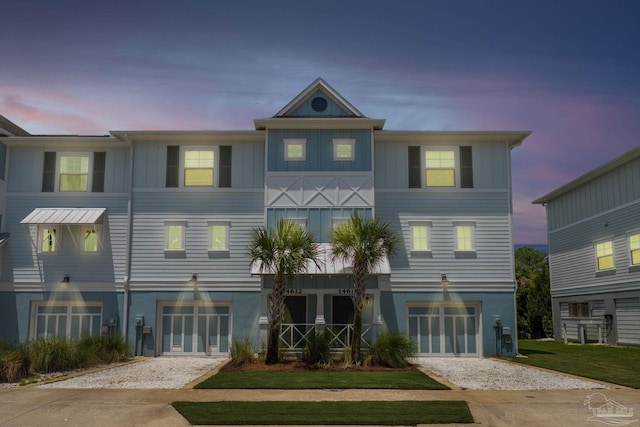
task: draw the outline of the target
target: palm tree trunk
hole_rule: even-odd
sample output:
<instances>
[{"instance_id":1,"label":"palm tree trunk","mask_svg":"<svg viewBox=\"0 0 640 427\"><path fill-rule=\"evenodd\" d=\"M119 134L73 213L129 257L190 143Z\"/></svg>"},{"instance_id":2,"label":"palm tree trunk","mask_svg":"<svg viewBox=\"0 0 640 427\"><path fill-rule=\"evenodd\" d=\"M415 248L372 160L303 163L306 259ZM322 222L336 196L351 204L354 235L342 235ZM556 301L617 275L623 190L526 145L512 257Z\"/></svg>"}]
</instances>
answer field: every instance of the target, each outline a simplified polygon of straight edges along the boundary
<instances>
[{"instance_id":1,"label":"palm tree trunk","mask_svg":"<svg viewBox=\"0 0 640 427\"><path fill-rule=\"evenodd\" d=\"M358 364L361 362L362 321L363 304L366 291L366 268L364 264L355 260L353 268L354 280L354 287L352 295L352 299L354 306L354 323L353 325L352 352L351 358L353 363Z\"/></svg>"},{"instance_id":2,"label":"palm tree trunk","mask_svg":"<svg viewBox=\"0 0 640 427\"><path fill-rule=\"evenodd\" d=\"M284 311L285 288L284 277L277 275L274 278L271 296L269 303L269 327L267 349L267 353L265 361L266 364L275 364L279 362L279 337Z\"/></svg>"}]
</instances>

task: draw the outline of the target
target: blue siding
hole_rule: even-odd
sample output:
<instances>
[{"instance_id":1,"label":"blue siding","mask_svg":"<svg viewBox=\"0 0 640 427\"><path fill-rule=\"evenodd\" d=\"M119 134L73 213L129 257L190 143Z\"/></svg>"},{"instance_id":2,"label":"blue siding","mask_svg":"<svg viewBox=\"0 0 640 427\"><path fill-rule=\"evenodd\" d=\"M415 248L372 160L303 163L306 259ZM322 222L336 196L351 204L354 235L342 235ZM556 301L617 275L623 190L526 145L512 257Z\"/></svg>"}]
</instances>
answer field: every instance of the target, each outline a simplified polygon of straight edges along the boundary
<instances>
[{"instance_id":1,"label":"blue siding","mask_svg":"<svg viewBox=\"0 0 640 427\"><path fill-rule=\"evenodd\" d=\"M372 165L371 130L356 130L344 129L340 130L294 129L273 129L268 131L268 171L371 171ZM333 161L333 138L351 138L356 140L355 147L355 161ZM287 138L306 138L306 161L285 161L283 140Z\"/></svg>"},{"instance_id":2,"label":"blue siding","mask_svg":"<svg viewBox=\"0 0 640 427\"><path fill-rule=\"evenodd\" d=\"M324 117L353 117L353 114L347 111L335 102L322 91L318 90L314 94L310 96L298 107L287 116L294 117L317 117L315 116ZM321 97L327 101L327 106L326 110L319 112L314 110L311 105L314 98Z\"/></svg>"},{"instance_id":3,"label":"blue siding","mask_svg":"<svg viewBox=\"0 0 640 427\"><path fill-rule=\"evenodd\" d=\"M278 208L267 210L267 228L275 228L278 221L285 218L294 219L306 219L307 223L307 230L313 233L316 241L323 242L330 242L333 224L332 220L339 218L349 218L354 211L367 219L372 216L372 210L367 208Z\"/></svg>"}]
</instances>

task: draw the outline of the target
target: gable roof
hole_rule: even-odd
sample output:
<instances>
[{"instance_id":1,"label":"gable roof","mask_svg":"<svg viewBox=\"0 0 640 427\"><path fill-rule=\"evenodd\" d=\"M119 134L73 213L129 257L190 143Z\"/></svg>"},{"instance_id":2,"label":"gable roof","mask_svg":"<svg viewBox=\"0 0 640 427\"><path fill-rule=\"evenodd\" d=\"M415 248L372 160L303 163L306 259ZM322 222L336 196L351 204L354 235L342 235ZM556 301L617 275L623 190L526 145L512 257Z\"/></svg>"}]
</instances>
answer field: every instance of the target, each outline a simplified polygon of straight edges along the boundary
<instances>
[{"instance_id":1,"label":"gable roof","mask_svg":"<svg viewBox=\"0 0 640 427\"><path fill-rule=\"evenodd\" d=\"M340 106L343 109L355 117L365 118L365 116L345 99L326 82L322 78L318 78L308 86L299 94L294 98L284 107L273 116L274 118L279 117L285 117L290 115L298 107L310 97L320 90L324 93Z\"/></svg>"},{"instance_id":2,"label":"gable roof","mask_svg":"<svg viewBox=\"0 0 640 427\"><path fill-rule=\"evenodd\" d=\"M599 177L607 173L636 158L640 157L640 146L636 147L604 164L575 179L553 191L533 201L532 204L545 204L575 189L582 185Z\"/></svg>"},{"instance_id":3,"label":"gable roof","mask_svg":"<svg viewBox=\"0 0 640 427\"><path fill-rule=\"evenodd\" d=\"M30 133L21 128L17 125L5 117L0 114L0 131L4 131L10 135L8 136L29 136Z\"/></svg>"}]
</instances>

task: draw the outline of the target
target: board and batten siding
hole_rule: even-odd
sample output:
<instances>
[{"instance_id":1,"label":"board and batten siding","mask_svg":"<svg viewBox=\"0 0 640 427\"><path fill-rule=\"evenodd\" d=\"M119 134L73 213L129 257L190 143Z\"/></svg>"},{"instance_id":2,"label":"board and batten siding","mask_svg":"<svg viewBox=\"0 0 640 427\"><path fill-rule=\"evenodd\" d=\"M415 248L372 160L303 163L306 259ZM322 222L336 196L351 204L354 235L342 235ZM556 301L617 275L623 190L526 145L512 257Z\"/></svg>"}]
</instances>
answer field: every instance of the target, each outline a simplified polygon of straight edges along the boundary
<instances>
[{"instance_id":1,"label":"board and batten siding","mask_svg":"<svg viewBox=\"0 0 640 427\"><path fill-rule=\"evenodd\" d=\"M127 206L127 198L120 196L109 196L102 193L93 193L69 195L62 193L49 193L36 196L24 194L18 194L7 197L6 226L5 230L11 234L11 238L4 246L4 264L1 274L2 282L57 283L68 273L74 283L91 282L109 283L122 282L126 272L126 251L128 231ZM66 226L59 226L59 252L55 254L37 254L25 229L20 223L33 209L48 207L107 208L103 218L102 236L103 248L96 254L84 254L73 243ZM31 234L36 240L37 226L30 226ZM77 230L77 226L70 226L73 231Z\"/></svg>"},{"instance_id":2,"label":"board and batten siding","mask_svg":"<svg viewBox=\"0 0 640 427\"><path fill-rule=\"evenodd\" d=\"M263 191L222 191L218 190L200 191L189 191L182 188L175 191L135 191L133 206L133 238L131 260L132 264L131 283L152 281L159 288L163 288L163 283L187 283L193 273L198 273L199 282L227 282L239 287L259 287L259 277L250 277L250 260L247 254L247 250L250 239L250 230L254 227L264 225ZM165 225L166 221L181 221L186 223L185 253L165 253ZM229 252L209 252L209 221L229 222Z\"/></svg>"},{"instance_id":3,"label":"board and batten siding","mask_svg":"<svg viewBox=\"0 0 640 427\"><path fill-rule=\"evenodd\" d=\"M178 140L169 142L147 141L137 141L134 145L134 188L166 188L167 146L172 145L195 146L211 146L232 145L231 156L232 160L231 171L231 188L262 188L264 184L264 140L257 142L241 142L235 141L231 143L221 142L217 143L207 142L186 142Z\"/></svg>"},{"instance_id":4,"label":"board and batten siding","mask_svg":"<svg viewBox=\"0 0 640 427\"><path fill-rule=\"evenodd\" d=\"M63 149L34 147L10 147L10 164L8 170L8 192L29 192L38 193L42 192L44 157L45 151L55 151L57 156L56 162L60 162L58 158L66 153L85 153L90 154L97 151L105 152L104 193L127 193L129 186L129 147L109 148L98 146L84 145L80 147L67 147Z\"/></svg>"},{"instance_id":5,"label":"board and batten siding","mask_svg":"<svg viewBox=\"0 0 640 427\"><path fill-rule=\"evenodd\" d=\"M511 236L510 199L508 192L477 192L471 193L413 191L376 191L376 217L381 220L390 224L401 236L402 242L396 255L390 258L392 271L391 282L439 282L441 273L447 273L449 281L466 282L513 282L513 248ZM431 221L431 254L411 253L410 247L411 243L410 225L411 221ZM454 225L456 221L475 223L475 256L455 253L455 244Z\"/></svg>"},{"instance_id":6,"label":"board and batten siding","mask_svg":"<svg viewBox=\"0 0 640 427\"><path fill-rule=\"evenodd\" d=\"M336 207L332 208L279 208L267 210L267 228L275 228L281 219L302 219L306 221L306 229L312 233L316 241L321 242L330 242L334 219L349 219L352 213L356 213L365 218L370 218L373 211L369 208L345 208Z\"/></svg>"},{"instance_id":7,"label":"board and batten siding","mask_svg":"<svg viewBox=\"0 0 640 427\"><path fill-rule=\"evenodd\" d=\"M301 171L371 171L372 165L371 131L359 129L269 129L268 134L268 172ZM333 161L333 138L340 138L355 139L354 156L354 161ZM301 138L306 140L306 161L285 161L284 140L290 138L296 139Z\"/></svg>"},{"instance_id":8,"label":"board and batten siding","mask_svg":"<svg viewBox=\"0 0 640 427\"><path fill-rule=\"evenodd\" d=\"M597 216L570 226L549 233L550 257L550 271L552 279L551 292L554 297L578 294L590 294L600 292L611 292L637 289L640 284L640 272L630 267L630 259L628 241L628 233L640 230L640 201L634 204L626 206L609 213L605 216ZM615 270L602 272L597 272L595 243L607 240L613 240Z\"/></svg>"},{"instance_id":9,"label":"board and batten siding","mask_svg":"<svg viewBox=\"0 0 640 427\"><path fill-rule=\"evenodd\" d=\"M509 152L506 143L486 143L472 142L466 143L428 142L422 142L415 140L405 142L391 141L385 141L383 136L376 135L375 148L375 188L409 188L408 175L408 146L452 147L467 146L472 146L473 174L474 189L509 189ZM424 161L420 164L424 167Z\"/></svg>"},{"instance_id":10,"label":"board and batten siding","mask_svg":"<svg viewBox=\"0 0 640 427\"><path fill-rule=\"evenodd\" d=\"M551 201L547 205L547 215L548 229L551 233L555 230L606 212L620 206L640 200L640 156L606 173Z\"/></svg>"}]
</instances>

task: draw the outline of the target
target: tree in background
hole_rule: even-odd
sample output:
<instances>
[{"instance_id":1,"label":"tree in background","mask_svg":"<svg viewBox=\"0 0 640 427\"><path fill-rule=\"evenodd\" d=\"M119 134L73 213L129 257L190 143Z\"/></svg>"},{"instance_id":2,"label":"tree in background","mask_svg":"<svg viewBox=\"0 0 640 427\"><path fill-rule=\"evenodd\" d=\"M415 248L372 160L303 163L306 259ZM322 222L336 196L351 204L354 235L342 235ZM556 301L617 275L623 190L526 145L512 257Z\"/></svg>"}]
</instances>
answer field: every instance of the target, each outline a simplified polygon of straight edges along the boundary
<instances>
[{"instance_id":1,"label":"tree in background","mask_svg":"<svg viewBox=\"0 0 640 427\"><path fill-rule=\"evenodd\" d=\"M533 338L542 338L549 337L553 335L551 304L549 266L547 254L528 247L520 247L515 254L515 273L518 286L516 299L517 303L518 329L521 336Z\"/></svg>"}]
</instances>

